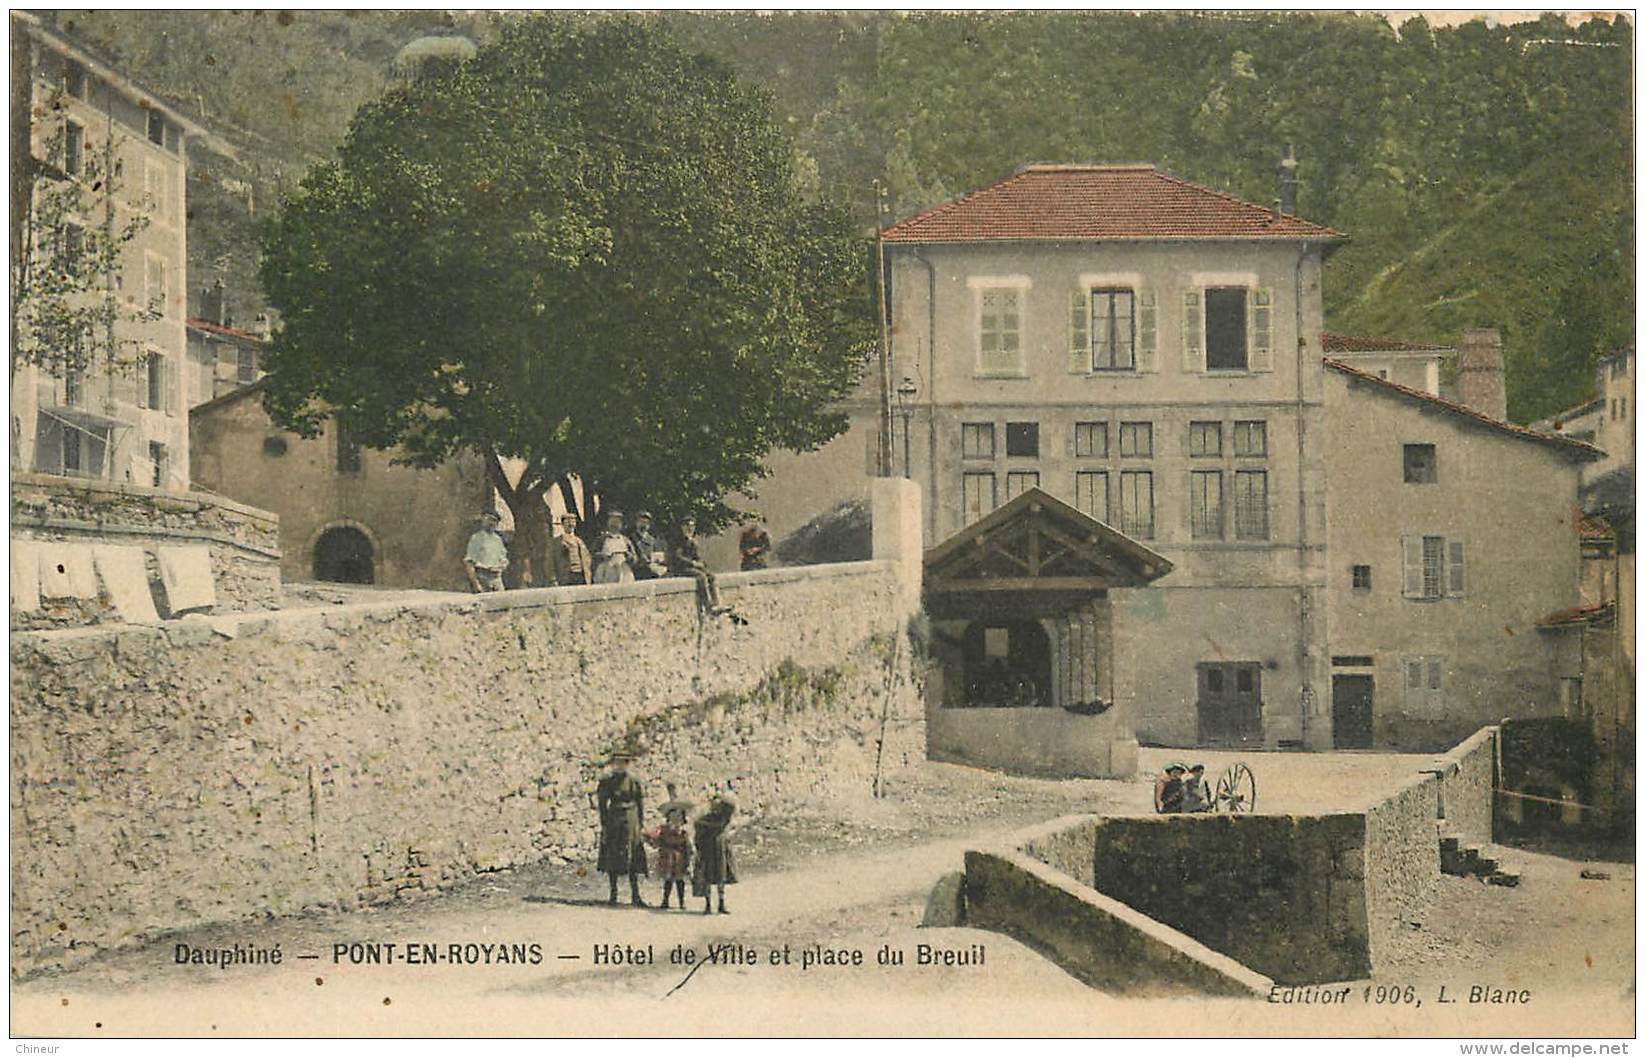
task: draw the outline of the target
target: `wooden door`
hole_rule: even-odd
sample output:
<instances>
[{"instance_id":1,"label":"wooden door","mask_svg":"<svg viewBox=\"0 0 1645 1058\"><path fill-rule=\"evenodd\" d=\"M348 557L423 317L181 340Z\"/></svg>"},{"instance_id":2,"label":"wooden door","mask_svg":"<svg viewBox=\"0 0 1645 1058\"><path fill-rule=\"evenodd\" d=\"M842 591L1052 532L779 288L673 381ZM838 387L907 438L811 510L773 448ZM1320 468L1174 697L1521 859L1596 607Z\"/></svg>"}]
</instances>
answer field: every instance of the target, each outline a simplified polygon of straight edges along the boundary
<instances>
[{"instance_id":1,"label":"wooden door","mask_svg":"<svg viewBox=\"0 0 1645 1058\"><path fill-rule=\"evenodd\" d=\"M1243 745L1262 742L1261 695L1261 664L1254 662L1204 662L1197 666L1199 742L1203 745Z\"/></svg>"},{"instance_id":2,"label":"wooden door","mask_svg":"<svg viewBox=\"0 0 1645 1058\"><path fill-rule=\"evenodd\" d=\"M1332 681L1333 744L1336 749L1367 749L1372 747L1374 685L1372 676L1356 674L1334 674Z\"/></svg>"}]
</instances>

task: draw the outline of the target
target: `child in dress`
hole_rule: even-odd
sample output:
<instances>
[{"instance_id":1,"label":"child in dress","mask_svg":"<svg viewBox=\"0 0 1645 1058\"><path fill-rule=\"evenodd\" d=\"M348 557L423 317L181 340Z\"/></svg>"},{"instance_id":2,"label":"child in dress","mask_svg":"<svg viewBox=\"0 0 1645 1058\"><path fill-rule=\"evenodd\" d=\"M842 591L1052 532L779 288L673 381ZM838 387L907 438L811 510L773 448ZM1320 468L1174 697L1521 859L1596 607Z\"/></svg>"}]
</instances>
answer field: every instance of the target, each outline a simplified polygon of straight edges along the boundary
<instances>
[{"instance_id":1,"label":"child in dress","mask_svg":"<svg viewBox=\"0 0 1645 1058\"><path fill-rule=\"evenodd\" d=\"M647 842L657 849L656 863L663 882L662 908L669 908L672 895L677 887L680 910L685 907L685 880L689 875L691 856L691 844L686 824L692 803L676 798L676 784L670 783L665 785L670 799L660 807L665 822L644 832Z\"/></svg>"}]
</instances>

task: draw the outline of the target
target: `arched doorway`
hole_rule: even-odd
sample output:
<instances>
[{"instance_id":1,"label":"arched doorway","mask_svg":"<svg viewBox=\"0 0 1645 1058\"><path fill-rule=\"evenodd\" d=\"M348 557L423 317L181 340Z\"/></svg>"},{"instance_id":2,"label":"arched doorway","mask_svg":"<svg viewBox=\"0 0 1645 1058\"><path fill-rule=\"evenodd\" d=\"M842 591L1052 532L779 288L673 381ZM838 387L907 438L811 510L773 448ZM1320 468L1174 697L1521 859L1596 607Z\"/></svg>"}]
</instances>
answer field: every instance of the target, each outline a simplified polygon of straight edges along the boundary
<instances>
[{"instance_id":1,"label":"arched doorway","mask_svg":"<svg viewBox=\"0 0 1645 1058\"><path fill-rule=\"evenodd\" d=\"M360 530L351 526L333 526L322 533L313 547L313 567L315 580L346 583L371 584L375 582L374 549L369 538Z\"/></svg>"}]
</instances>

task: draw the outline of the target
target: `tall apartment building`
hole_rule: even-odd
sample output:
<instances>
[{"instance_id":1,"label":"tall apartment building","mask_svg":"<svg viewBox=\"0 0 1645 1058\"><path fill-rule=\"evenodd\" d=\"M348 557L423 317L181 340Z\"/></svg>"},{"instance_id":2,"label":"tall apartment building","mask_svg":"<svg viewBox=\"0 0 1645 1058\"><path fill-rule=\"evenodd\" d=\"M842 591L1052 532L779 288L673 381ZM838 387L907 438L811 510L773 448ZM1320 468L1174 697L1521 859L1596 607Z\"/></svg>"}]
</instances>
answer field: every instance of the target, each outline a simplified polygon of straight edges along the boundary
<instances>
[{"instance_id":1,"label":"tall apartment building","mask_svg":"<svg viewBox=\"0 0 1645 1058\"><path fill-rule=\"evenodd\" d=\"M14 468L185 491L189 484L188 401L185 384L187 259L185 198L188 142L197 137L209 140L214 149L232 153L232 148L30 14L12 13L12 115L15 147L25 145L32 160L33 182L12 174L12 225L64 182L85 181L78 210L53 231L35 230L36 242L83 239L92 227L122 232L134 217L144 220L135 236L121 246L118 263L87 297L112 301L112 324L93 335L84 370L55 373L28 363L13 371L11 397Z\"/></svg>"}]
</instances>

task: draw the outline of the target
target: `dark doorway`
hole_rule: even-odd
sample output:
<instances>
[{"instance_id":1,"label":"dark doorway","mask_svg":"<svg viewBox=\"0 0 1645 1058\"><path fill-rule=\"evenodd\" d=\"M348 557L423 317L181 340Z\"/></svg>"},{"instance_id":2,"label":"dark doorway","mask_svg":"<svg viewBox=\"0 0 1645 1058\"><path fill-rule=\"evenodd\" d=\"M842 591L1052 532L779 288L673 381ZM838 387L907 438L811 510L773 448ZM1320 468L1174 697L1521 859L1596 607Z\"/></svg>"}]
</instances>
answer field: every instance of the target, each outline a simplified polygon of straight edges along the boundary
<instances>
[{"instance_id":1,"label":"dark doorway","mask_svg":"<svg viewBox=\"0 0 1645 1058\"><path fill-rule=\"evenodd\" d=\"M1336 749L1369 749L1372 745L1373 676L1368 675L1353 675L1335 674L1332 678L1333 744Z\"/></svg>"},{"instance_id":2,"label":"dark doorway","mask_svg":"<svg viewBox=\"0 0 1645 1058\"><path fill-rule=\"evenodd\" d=\"M1261 664L1256 662L1208 662L1197 665L1199 740L1201 744L1239 745L1262 742L1261 693Z\"/></svg>"},{"instance_id":3,"label":"dark doorway","mask_svg":"<svg viewBox=\"0 0 1645 1058\"><path fill-rule=\"evenodd\" d=\"M342 526L326 529L315 544L313 563L315 580L361 584L374 584L374 549L368 537L357 528Z\"/></svg>"},{"instance_id":4,"label":"dark doorway","mask_svg":"<svg viewBox=\"0 0 1645 1058\"><path fill-rule=\"evenodd\" d=\"M1031 620L1011 621L975 621L968 625L964 637L964 665L968 704L994 706L1030 706L1051 704L1052 682L1049 638L1038 622Z\"/></svg>"}]
</instances>

